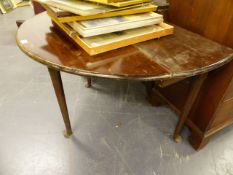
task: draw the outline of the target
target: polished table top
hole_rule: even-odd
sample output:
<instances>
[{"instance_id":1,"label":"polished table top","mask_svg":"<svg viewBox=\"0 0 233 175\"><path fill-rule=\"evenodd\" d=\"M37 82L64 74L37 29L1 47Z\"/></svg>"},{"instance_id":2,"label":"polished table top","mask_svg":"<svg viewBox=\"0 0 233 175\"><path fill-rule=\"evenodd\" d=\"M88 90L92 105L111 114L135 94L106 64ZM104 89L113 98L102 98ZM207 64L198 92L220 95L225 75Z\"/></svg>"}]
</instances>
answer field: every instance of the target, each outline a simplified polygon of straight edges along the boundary
<instances>
[{"instance_id":1,"label":"polished table top","mask_svg":"<svg viewBox=\"0 0 233 175\"><path fill-rule=\"evenodd\" d=\"M120 79L147 80L163 80L171 78L175 78L188 77L206 72L215 69L228 62L233 58L233 50L179 27L175 26L174 35L168 36L158 39L148 41L122 48L94 56L90 56L82 49L68 40L65 36L60 34L58 30L53 25L50 19L45 12L28 20L22 24L18 30L17 37L17 42L20 48L28 55L35 60L51 68L78 75L104 77Z\"/></svg>"}]
</instances>

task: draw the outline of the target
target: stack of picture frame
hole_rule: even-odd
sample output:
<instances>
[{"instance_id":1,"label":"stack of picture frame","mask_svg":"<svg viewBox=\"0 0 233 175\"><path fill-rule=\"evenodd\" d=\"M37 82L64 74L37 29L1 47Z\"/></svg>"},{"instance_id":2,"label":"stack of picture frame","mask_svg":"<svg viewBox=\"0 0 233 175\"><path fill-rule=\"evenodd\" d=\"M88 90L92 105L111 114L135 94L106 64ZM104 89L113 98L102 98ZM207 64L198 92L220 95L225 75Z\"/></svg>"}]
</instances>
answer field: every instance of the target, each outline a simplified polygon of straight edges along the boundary
<instances>
[{"instance_id":1,"label":"stack of picture frame","mask_svg":"<svg viewBox=\"0 0 233 175\"><path fill-rule=\"evenodd\" d=\"M113 50L149 40L154 39L173 34L173 26L164 23L162 15L155 13L157 6L150 1L152 0L78 0L37 0L46 10L54 25L63 31L78 47L80 47L92 56Z\"/></svg>"}]
</instances>

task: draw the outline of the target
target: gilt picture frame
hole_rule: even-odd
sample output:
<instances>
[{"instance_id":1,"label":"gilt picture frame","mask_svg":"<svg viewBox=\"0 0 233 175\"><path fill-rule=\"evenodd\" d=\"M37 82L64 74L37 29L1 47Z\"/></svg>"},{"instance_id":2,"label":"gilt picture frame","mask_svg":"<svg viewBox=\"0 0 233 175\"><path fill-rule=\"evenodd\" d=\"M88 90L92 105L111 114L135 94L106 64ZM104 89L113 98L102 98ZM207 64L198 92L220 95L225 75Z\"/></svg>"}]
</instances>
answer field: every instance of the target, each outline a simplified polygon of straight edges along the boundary
<instances>
[{"instance_id":1,"label":"gilt picture frame","mask_svg":"<svg viewBox=\"0 0 233 175\"><path fill-rule=\"evenodd\" d=\"M6 13L14 9L15 7L14 3L10 0L0 0L0 8L2 12L2 13Z\"/></svg>"}]
</instances>

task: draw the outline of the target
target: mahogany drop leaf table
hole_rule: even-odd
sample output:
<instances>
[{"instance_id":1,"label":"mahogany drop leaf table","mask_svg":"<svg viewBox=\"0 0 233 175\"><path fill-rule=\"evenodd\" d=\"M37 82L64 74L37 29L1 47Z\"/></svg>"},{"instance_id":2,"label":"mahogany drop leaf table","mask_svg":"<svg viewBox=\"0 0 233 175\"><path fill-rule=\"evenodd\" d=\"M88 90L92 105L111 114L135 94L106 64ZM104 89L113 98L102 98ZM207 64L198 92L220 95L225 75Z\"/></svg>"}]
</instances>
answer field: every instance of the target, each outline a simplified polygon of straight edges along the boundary
<instances>
[{"instance_id":1,"label":"mahogany drop leaf table","mask_svg":"<svg viewBox=\"0 0 233 175\"><path fill-rule=\"evenodd\" d=\"M54 88L66 128L65 132L65 136L70 136L72 132L62 81L60 74L61 71L81 76L90 77L102 77L112 79L120 79L140 81L163 81L193 77L192 87L183 111L179 118L174 134L174 138L177 143L181 140L180 134L190 110L205 79L209 71L216 69L232 60L233 56L233 50L205 38L175 25L174 31L174 35L169 36L136 44L94 56L90 56L78 46L69 41L52 23L50 19L45 12L44 12L24 22L17 31L17 43L21 50L34 60L47 66Z\"/></svg>"}]
</instances>

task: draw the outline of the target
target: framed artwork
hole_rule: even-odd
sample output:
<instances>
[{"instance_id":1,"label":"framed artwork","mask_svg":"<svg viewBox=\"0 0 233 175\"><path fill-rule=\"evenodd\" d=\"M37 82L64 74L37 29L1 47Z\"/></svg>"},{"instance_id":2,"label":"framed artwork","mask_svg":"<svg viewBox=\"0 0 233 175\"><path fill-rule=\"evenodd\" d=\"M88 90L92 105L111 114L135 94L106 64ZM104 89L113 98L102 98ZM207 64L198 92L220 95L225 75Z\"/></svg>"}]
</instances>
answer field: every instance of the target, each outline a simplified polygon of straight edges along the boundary
<instances>
[{"instance_id":1,"label":"framed artwork","mask_svg":"<svg viewBox=\"0 0 233 175\"><path fill-rule=\"evenodd\" d=\"M2 13L6 13L10 11L15 8L15 6L12 2L11 0L0 0L0 8L2 12Z\"/></svg>"},{"instance_id":2,"label":"framed artwork","mask_svg":"<svg viewBox=\"0 0 233 175\"><path fill-rule=\"evenodd\" d=\"M22 2L24 0L10 0L16 5Z\"/></svg>"}]
</instances>

